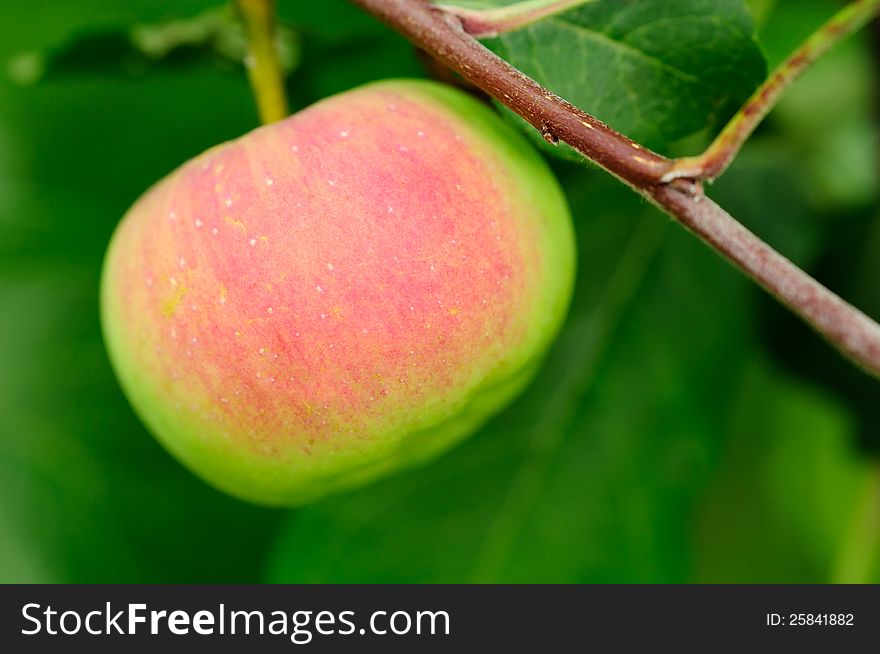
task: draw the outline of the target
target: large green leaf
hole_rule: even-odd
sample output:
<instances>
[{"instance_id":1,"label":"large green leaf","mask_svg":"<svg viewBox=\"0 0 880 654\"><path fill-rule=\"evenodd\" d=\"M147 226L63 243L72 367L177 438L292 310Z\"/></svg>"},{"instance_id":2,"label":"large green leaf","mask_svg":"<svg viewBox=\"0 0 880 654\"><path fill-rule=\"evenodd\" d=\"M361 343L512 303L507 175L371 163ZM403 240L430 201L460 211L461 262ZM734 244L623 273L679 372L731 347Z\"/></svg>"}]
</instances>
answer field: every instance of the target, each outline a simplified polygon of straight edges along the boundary
<instances>
[{"instance_id":1,"label":"large green leaf","mask_svg":"<svg viewBox=\"0 0 880 654\"><path fill-rule=\"evenodd\" d=\"M771 583L826 583L831 580L839 549L856 511L858 494L868 475L868 462L858 459L853 447L855 426L851 416L839 405L810 388L785 378L760 361L751 366L729 429L722 468L702 502L698 524L695 569L697 581Z\"/></svg>"},{"instance_id":2,"label":"large green leaf","mask_svg":"<svg viewBox=\"0 0 880 654\"><path fill-rule=\"evenodd\" d=\"M131 25L106 27L100 23L80 30L61 41L42 49L23 51L7 61L7 73L12 80L24 84L33 84L48 77L106 74L143 75L161 68L175 68L185 64L201 64L206 61L214 62L230 70L241 72L247 53L247 42L243 25L231 4L212 8L192 16L174 18L154 23L140 21ZM282 70L288 73L298 65L299 53L297 35L287 24L279 24L276 40Z\"/></svg>"},{"instance_id":3,"label":"large green leaf","mask_svg":"<svg viewBox=\"0 0 880 654\"><path fill-rule=\"evenodd\" d=\"M0 8L0 16L3 20L3 37L0 41L0 61L23 51L43 50L58 45L78 33L95 29L108 30L127 28L136 24L182 18L221 4L214 0L138 0L134 2L115 0L69 0L62 2L54 0L30 0L26 2L4 2Z\"/></svg>"},{"instance_id":4,"label":"large green leaf","mask_svg":"<svg viewBox=\"0 0 880 654\"><path fill-rule=\"evenodd\" d=\"M502 57L556 93L639 142L656 149L666 149L670 143L705 128L716 128L732 115L765 76L766 67L747 8L742 0L598 0L489 41ZM564 155L571 151L563 146L557 150ZM490 4L512 4L504 0Z\"/></svg>"}]
</instances>

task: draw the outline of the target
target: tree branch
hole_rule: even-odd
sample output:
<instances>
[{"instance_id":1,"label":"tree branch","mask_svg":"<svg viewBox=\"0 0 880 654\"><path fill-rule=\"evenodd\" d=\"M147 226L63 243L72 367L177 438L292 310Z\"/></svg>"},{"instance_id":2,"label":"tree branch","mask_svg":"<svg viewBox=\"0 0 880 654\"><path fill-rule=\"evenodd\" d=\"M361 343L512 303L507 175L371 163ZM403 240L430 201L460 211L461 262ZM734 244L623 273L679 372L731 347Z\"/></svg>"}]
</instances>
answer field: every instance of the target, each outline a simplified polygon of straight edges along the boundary
<instances>
[{"instance_id":1,"label":"tree branch","mask_svg":"<svg viewBox=\"0 0 880 654\"><path fill-rule=\"evenodd\" d=\"M248 56L245 62L253 93L256 101L261 122L266 124L286 118L289 113L284 83L284 77L278 53L276 34L275 0L234 0L245 25L248 41Z\"/></svg>"},{"instance_id":2,"label":"tree branch","mask_svg":"<svg viewBox=\"0 0 880 654\"><path fill-rule=\"evenodd\" d=\"M703 240L791 309L844 354L870 374L880 378L880 325L830 291L767 245L713 202L697 193L699 181L678 178L672 185L661 182L674 163L645 148L552 93L489 51L464 30L460 19L422 0L350 0L514 111L536 128L552 143L561 140L629 185Z\"/></svg>"},{"instance_id":3,"label":"tree branch","mask_svg":"<svg viewBox=\"0 0 880 654\"><path fill-rule=\"evenodd\" d=\"M779 101L785 90L813 64L839 42L866 24L880 9L880 0L856 0L841 10L807 39L795 52L791 54L755 92L701 155L677 159L670 170L664 176L663 181L671 181L677 178L693 178L711 181L723 173L755 129Z\"/></svg>"}]
</instances>

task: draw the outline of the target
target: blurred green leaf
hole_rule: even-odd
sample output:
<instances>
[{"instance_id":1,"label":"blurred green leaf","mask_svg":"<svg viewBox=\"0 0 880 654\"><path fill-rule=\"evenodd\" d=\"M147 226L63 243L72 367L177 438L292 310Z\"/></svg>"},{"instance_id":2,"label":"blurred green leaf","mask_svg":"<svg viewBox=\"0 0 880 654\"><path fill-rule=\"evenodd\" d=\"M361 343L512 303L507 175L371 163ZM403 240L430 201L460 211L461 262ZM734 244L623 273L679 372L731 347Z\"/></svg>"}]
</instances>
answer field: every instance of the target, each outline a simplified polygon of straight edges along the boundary
<instances>
[{"instance_id":1,"label":"blurred green leaf","mask_svg":"<svg viewBox=\"0 0 880 654\"><path fill-rule=\"evenodd\" d=\"M113 32L128 29L131 25L143 23L156 23L196 14L225 3L215 0L139 0L132 2L113 0L28 0L28 2L0 2L0 25L4 26L3 37L0 41L0 61L21 52L45 50L64 42L73 34L85 31Z\"/></svg>"},{"instance_id":2,"label":"blurred green leaf","mask_svg":"<svg viewBox=\"0 0 880 654\"><path fill-rule=\"evenodd\" d=\"M776 6L778 0L746 0L746 3L753 17L755 23L759 30L763 27Z\"/></svg>"},{"instance_id":3,"label":"blurred green leaf","mask_svg":"<svg viewBox=\"0 0 880 654\"><path fill-rule=\"evenodd\" d=\"M9 60L7 70L12 80L22 84L34 84L47 77L90 74L143 74L153 71L160 66L171 67L194 62L213 61L239 71L247 55L247 43L242 24L230 5L222 5L188 18L177 18L158 23L136 23L125 28L103 31L93 29L81 31L68 37L65 41L44 50L20 53ZM290 73L299 62L299 45L296 33L288 26L283 24L279 26L277 41L280 61L284 71Z\"/></svg>"},{"instance_id":4,"label":"blurred green leaf","mask_svg":"<svg viewBox=\"0 0 880 654\"><path fill-rule=\"evenodd\" d=\"M696 581L717 583L732 582L771 583L828 583L839 545L851 521L858 493L868 474L867 461L859 460L852 448L854 423L847 411L818 392L777 373L761 360L751 365L729 429L722 468L702 503L697 532Z\"/></svg>"},{"instance_id":5,"label":"blurred green leaf","mask_svg":"<svg viewBox=\"0 0 880 654\"><path fill-rule=\"evenodd\" d=\"M278 13L282 19L295 25L297 29L318 40L339 46L347 43L356 42L366 37L370 38L380 36L403 40L398 36L393 36L389 30L367 13L356 7L347 0L322 0L318 2L283 1L278 3Z\"/></svg>"},{"instance_id":6,"label":"blurred green leaf","mask_svg":"<svg viewBox=\"0 0 880 654\"><path fill-rule=\"evenodd\" d=\"M0 557L0 579L7 581L167 581L251 578L260 564L261 541L268 537L275 514L242 505L207 488L173 462L140 426L119 391L102 346L97 321L97 289L100 254L82 256L69 249L67 259L53 257L51 247L44 253L5 258L0 273L0 341L9 345L0 368L0 514L6 523L2 540L31 558L32 574L20 568L21 557ZM101 247L102 240L83 245L76 224L110 214L110 204L84 195L54 193L56 200L64 199L63 212L54 223L54 248L62 235L86 251ZM19 216L28 217L27 203L14 205Z\"/></svg>"},{"instance_id":7,"label":"blurred green leaf","mask_svg":"<svg viewBox=\"0 0 880 654\"><path fill-rule=\"evenodd\" d=\"M341 92L368 81L400 77L425 77L425 70L417 56L415 48L406 40L346 0L325 0L319 3L285 2L279 4L279 16L293 26L302 37L303 61L288 83L291 104L298 109L319 99Z\"/></svg>"}]
</instances>

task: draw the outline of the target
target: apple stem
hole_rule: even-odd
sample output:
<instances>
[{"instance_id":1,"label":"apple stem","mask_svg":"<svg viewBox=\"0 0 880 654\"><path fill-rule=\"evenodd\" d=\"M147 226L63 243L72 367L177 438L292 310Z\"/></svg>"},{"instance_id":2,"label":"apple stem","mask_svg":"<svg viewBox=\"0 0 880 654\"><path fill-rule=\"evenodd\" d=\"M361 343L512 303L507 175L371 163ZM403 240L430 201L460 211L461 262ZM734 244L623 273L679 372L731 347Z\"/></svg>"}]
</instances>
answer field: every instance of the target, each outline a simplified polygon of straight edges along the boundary
<instances>
[{"instance_id":1,"label":"apple stem","mask_svg":"<svg viewBox=\"0 0 880 654\"><path fill-rule=\"evenodd\" d=\"M244 23L248 41L248 53L245 64L261 121L264 125L286 118L289 112L284 83L284 76L278 52L276 36L276 0L234 0Z\"/></svg>"},{"instance_id":2,"label":"apple stem","mask_svg":"<svg viewBox=\"0 0 880 654\"><path fill-rule=\"evenodd\" d=\"M789 308L846 356L869 374L880 379L880 325L862 312L836 295L773 249L702 193L702 178L698 177L665 178L676 164L612 129L594 117L557 96L483 46L463 27L461 18L424 0L350 0L522 117L546 137L562 141L630 186L718 252ZM867 4L876 4L879 0L856 0L860 11Z\"/></svg>"}]
</instances>

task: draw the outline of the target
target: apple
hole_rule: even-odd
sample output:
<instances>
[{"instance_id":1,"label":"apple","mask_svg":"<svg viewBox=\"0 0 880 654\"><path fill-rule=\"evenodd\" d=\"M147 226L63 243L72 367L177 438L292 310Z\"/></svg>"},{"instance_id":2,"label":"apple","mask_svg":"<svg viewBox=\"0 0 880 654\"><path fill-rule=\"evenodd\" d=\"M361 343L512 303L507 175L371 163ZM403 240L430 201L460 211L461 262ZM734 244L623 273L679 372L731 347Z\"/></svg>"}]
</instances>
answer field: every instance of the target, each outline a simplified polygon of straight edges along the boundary
<instances>
[{"instance_id":1,"label":"apple","mask_svg":"<svg viewBox=\"0 0 880 654\"><path fill-rule=\"evenodd\" d=\"M470 434L518 394L531 379L564 319L573 283L575 252L569 210L555 178L526 140L481 103L459 91L432 82L397 80L371 84L324 100L291 117L215 147L180 167L145 193L124 216L111 241L102 274L101 309L106 345L121 385L141 419L168 450L202 479L239 498L271 505L294 505L433 457Z\"/></svg>"}]
</instances>

